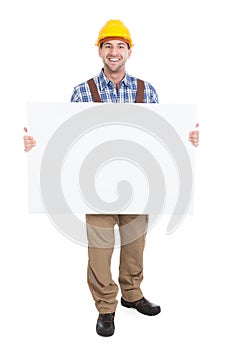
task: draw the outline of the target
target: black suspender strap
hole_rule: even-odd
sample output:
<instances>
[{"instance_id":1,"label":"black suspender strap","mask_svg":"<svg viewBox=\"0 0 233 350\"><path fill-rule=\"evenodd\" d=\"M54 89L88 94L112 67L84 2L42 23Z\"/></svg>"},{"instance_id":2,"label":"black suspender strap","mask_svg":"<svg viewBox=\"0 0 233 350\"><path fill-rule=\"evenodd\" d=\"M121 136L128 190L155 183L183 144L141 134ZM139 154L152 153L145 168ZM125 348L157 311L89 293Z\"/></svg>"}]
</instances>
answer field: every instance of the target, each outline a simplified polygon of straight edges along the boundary
<instances>
[{"instance_id":1,"label":"black suspender strap","mask_svg":"<svg viewBox=\"0 0 233 350\"><path fill-rule=\"evenodd\" d=\"M137 79L137 88L136 101L134 102L139 103L143 103L144 99L144 85L145 87L144 81L143 81L139 79Z\"/></svg>"},{"instance_id":2,"label":"black suspender strap","mask_svg":"<svg viewBox=\"0 0 233 350\"><path fill-rule=\"evenodd\" d=\"M102 102L102 101L99 94L98 90L93 78L91 80L90 78L87 82L89 86L92 96L94 102Z\"/></svg>"},{"instance_id":3,"label":"black suspender strap","mask_svg":"<svg viewBox=\"0 0 233 350\"><path fill-rule=\"evenodd\" d=\"M94 102L102 102L96 85L93 78L91 80L90 78L87 82L89 86L92 97ZM145 85L143 80L137 79L137 86L136 103L143 103L144 99L144 89Z\"/></svg>"}]
</instances>

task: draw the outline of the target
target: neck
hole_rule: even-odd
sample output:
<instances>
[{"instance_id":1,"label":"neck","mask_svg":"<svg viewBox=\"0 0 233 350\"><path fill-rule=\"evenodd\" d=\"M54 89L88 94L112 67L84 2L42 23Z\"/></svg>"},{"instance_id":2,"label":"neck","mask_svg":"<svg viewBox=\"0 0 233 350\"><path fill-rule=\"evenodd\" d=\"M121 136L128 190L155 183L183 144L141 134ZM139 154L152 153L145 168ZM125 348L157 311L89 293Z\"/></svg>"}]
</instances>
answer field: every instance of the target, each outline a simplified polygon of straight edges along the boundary
<instances>
[{"instance_id":1,"label":"neck","mask_svg":"<svg viewBox=\"0 0 233 350\"><path fill-rule=\"evenodd\" d=\"M123 70L119 72L112 72L107 69L106 68L105 66L104 69L104 73L107 78L113 82L117 89L119 88L121 80L124 78L126 72L124 71L126 70Z\"/></svg>"}]
</instances>

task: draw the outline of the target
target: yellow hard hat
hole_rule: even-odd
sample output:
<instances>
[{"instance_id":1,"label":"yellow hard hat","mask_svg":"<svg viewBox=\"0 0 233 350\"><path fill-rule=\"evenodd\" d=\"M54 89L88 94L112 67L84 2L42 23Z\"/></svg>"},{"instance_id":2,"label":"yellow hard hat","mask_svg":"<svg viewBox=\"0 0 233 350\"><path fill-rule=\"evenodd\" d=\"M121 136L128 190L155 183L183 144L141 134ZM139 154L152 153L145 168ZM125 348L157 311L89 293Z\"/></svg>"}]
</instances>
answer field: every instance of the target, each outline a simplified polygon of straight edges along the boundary
<instances>
[{"instance_id":1,"label":"yellow hard hat","mask_svg":"<svg viewBox=\"0 0 233 350\"><path fill-rule=\"evenodd\" d=\"M133 45L130 33L127 27L126 28L122 21L118 20L109 20L101 29L99 33L98 38L96 44L98 47L107 39L121 39L129 44L130 47L134 46Z\"/></svg>"}]
</instances>

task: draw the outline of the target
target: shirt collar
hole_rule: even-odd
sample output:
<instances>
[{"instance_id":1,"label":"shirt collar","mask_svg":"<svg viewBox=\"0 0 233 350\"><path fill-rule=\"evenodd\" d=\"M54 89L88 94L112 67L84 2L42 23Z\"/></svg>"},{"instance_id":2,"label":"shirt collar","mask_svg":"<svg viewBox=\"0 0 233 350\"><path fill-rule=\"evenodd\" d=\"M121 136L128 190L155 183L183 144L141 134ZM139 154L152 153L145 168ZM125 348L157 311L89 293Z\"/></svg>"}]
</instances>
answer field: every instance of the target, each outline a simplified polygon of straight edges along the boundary
<instances>
[{"instance_id":1,"label":"shirt collar","mask_svg":"<svg viewBox=\"0 0 233 350\"><path fill-rule=\"evenodd\" d=\"M109 83L110 81L106 76L104 73L103 69L102 69L99 75L99 83L101 91L105 89ZM132 86L132 82L131 82L129 74L128 75L127 71L124 77L121 81L121 85L122 83L126 86L131 89L133 88Z\"/></svg>"}]
</instances>

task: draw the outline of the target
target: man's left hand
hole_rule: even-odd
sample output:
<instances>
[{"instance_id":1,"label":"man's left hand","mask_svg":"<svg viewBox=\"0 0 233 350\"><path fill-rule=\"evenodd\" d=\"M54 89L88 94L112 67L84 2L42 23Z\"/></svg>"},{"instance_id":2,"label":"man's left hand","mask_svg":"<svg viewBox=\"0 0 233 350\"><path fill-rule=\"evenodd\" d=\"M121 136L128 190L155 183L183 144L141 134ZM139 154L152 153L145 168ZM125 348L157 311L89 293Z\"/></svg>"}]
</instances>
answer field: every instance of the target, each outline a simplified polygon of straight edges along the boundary
<instances>
[{"instance_id":1,"label":"man's left hand","mask_svg":"<svg viewBox=\"0 0 233 350\"><path fill-rule=\"evenodd\" d=\"M190 132L189 135L189 140L192 144L195 147L199 146L199 130L194 130ZM196 127L200 126L198 125L200 124L196 124Z\"/></svg>"}]
</instances>

